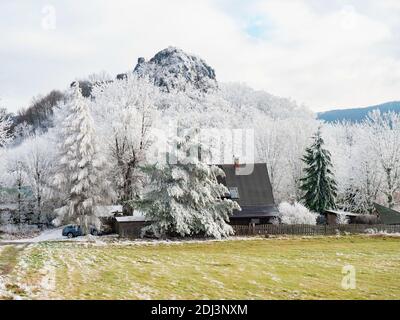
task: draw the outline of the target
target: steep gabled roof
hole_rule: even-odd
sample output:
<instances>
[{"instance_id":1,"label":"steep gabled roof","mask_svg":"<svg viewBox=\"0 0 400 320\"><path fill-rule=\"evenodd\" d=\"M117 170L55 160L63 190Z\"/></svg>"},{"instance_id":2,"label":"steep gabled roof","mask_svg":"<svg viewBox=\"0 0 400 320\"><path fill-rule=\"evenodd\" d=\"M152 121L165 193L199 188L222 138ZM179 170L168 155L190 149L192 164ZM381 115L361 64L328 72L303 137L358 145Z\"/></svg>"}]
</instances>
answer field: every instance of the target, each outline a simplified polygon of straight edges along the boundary
<instances>
[{"instance_id":1,"label":"steep gabled roof","mask_svg":"<svg viewBox=\"0 0 400 320\"><path fill-rule=\"evenodd\" d=\"M225 177L220 179L220 183L222 183L229 188L238 188L239 197L236 201L243 207L248 206L275 206L273 194L266 164L262 163L256 163L251 173L247 175L237 175L238 171L244 166L242 164L237 171L235 165L218 165L225 173Z\"/></svg>"},{"instance_id":2,"label":"steep gabled roof","mask_svg":"<svg viewBox=\"0 0 400 320\"><path fill-rule=\"evenodd\" d=\"M344 211L338 210L328 209L323 212L324 213L330 213L334 214L338 216L339 215L344 215L348 217L353 217L366 216L363 214L359 214L351 212Z\"/></svg>"},{"instance_id":3,"label":"steep gabled roof","mask_svg":"<svg viewBox=\"0 0 400 320\"><path fill-rule=\"evenodd\" d=\"M374 203L375 208L378 213L382 223L390 225L391 224L400 224L400 212L398 212L392 209L383 206L376 203Z\"/></svg>"}]
</instances>

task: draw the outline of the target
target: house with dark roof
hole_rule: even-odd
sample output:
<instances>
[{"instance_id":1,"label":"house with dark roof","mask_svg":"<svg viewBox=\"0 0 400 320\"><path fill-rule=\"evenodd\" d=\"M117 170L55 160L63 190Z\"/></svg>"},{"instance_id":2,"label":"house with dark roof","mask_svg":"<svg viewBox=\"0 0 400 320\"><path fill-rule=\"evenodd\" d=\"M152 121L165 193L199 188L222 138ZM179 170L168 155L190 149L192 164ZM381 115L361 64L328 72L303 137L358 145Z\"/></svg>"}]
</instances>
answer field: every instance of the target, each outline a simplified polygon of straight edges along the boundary
<instances>
[{"instance_id":1,"label":"house with dark roof","mask_svg":"<svg viewBox=\"0 0 400 320\"><path fill-rule=\"evenodd\" d=\"M400 225L400 212L394 210L384 206L374 203L374 205L375 209L378 214L381 223L389 225Z\"/></svg>"},{"instance_id":2,"label":"house with dark roof","mask_svg":"<svg viewBox=\"0 0 400 320\"><path fill-rule=\"evenodd\" d=\"M230 224L235 225L265 224L272 223L272 220L278 218L279 214L275 204L271 184L269 178L267 167L265 163L258 163L250 166L252 166L252 170L248 171L245 165L234 164L218 165L225 173L225 177L219 177L218 182L223 184L228 188L229 192L225 197L237 201L242 210L240 211L235 210L230 218ZM139 237L143 227L151 223L142 212L135 210L132 216L117 216L114 218L115 222L115 230L121 237Z\"/></svg>"},{"instance_id":3,"label":"house with dark roof","mask_svg":"<svg viewBox=\"0 0 400 320\"><path fill-rule=\"evenodd\" d=\"M235 210L230 219L230 223L234 225L265 224L272 223L272 220L276 219L279 215L274 199L266 163L260 163L252 164L252 170L245 170L246 165L232 164L217 165L225 172L225 177L220 177L218 181L228 187L229 193L226 197L236 201L242 209L240 212Z\"/></svg>"}]
</instances>

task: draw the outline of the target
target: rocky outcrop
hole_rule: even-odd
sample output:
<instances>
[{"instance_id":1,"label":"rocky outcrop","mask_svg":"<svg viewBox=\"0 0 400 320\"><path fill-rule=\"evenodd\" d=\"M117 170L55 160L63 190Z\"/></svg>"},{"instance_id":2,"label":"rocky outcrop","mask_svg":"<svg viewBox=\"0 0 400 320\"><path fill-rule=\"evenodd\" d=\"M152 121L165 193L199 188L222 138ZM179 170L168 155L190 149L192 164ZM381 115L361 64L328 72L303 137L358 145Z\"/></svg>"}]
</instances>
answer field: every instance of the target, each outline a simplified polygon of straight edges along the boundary
<instances>
[{"instance_id":1,"label":"rocky outcrop","mask_svg":"<svg viewBox=\"0 0 400 320\"><path fill-rule=\"evenodd\" d=\"M177 90L185 91L188 86L204 91L214 90L218 88L215 72L204 60L196 56L188 54L180 49L173 47L169 47L157 53L154 57L147 61L142 57L139 58L136 66L133 72L142 77L148 77L156 85L166 91ZM124 76L119 75L120 78Z\"/></svg>"}]
</instances>

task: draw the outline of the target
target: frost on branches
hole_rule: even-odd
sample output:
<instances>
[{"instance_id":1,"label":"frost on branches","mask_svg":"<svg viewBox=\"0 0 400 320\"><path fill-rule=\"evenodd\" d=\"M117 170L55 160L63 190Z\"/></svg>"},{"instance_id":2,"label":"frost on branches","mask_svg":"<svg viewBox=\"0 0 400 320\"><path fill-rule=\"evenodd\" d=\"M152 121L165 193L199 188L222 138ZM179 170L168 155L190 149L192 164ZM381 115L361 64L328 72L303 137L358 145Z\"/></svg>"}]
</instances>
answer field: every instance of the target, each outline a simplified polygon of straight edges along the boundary
<instances>
[{"instance_id":1,"label":"frost on branches","mask_svg":"<svg viewBox=\"0 0 400 320\"><path fill-rule=\"evenodd\" d=\"M119 202L123 205L124 214L132 214L131 208L126 204L128 200L134 199L139 195L143 185L143 175L138 168L146 163L146 153L152 142L150 133L154 122L157 118L156 107L160 99L160 90L144 79L140 79L132 74L125 78L111 83L106 83L93 89L96 99L94 103L95 118L97 122L97 128L108 157L108 161L112 164L112 171L108 174L115 184Z\"/></svg>"},{"instance_id":2,"label":"frost on branches","mask_svg":"<svg viewBox=\"0 0 400 320\"><path fill-rule=\"evenodd\" d=\"M278 208L280 215L280 222L283 224L301 224L316 225L318 216L317 214L310 211L304 206L296 201L293 205L287 202L282 202Z\"/></svg>"},{"instance_id":3,"label":"frost on branches","mask_svg":"<svg viewBox=\"0 0 400 320\"><path fill-rule=\"evenodd\" d=\"M387 203L390 208L393 208L395 201L395 195L400 189L400 115L391 111L382 115L378 109L369 114L368 118L365 125L370 133L369 136L370 144L372 148L371 153L380 165L383 177L382 192L387 197Z\"/></svg>"},{"instance_id":4,"label":"frost on branches","mask_svg":"<svg viewBox=\"0 0 400 320\"><path fill-rule=\"evenodd\" d=\"M304 170L307 175L301 179L302 183L301 188L305 193L303 197L303 201L310 210L322 213L325 209L336 208L335 199L337 191L337 188L331 168L332 168L330 152L323 148L324 142L322 138L320 128L314 137L314 141L311 147L307 148L303 160L307 166Z\"/></svg>"},{"instance_id":5,"label":"frost on branches","mask_svg":"<svg viewBox=\"0 0 400 320\"><path fill-rule=\"evenodd\" d=\"M5 110L1 109L0 110L0 148L4 147L6 145L11 141L11 137L9 133L9 129L11 125L11 121L9 117L6 114Z\"/></svg>"},{"instance_id":6,"label":"frost on branches","mask_svg":"<svg viewBox=\"0 0 400 320\"><path fill-rule=\"evenodd\" d=\"M344 214L338 214L336 219L336 223L340 225L347 224L349 224L349 220L348 217Z\"/></svg>"},{"instance_id":7,"label":"frost on branches","mask_svg":"<svg viewBox=\"0 0 400 320\"><path fill-rule=\"evenodd\" d=\"M133 206L144 212L147 219L154 222L142 231L149 232L160 238L168 234L176 234L180 236L187 236L199 234L219 238L228 236L233 233L232 227L226 224L234 209L241 210L236 202L224 198L229 191L226 187L217 181L217 176L223 176L224 172L218 167L209 165L199 160L198 153L200 143L195 143L193 138L188 136L183 138L179 137L173 139L176 147L175 153L168 153L168 160L166 165L157 164L144 167L143 171L149 175L152 188L141 200L132 202ZM200 145L204 151L204 146Z\"/></svg>"},{"instance_id":8,"label":"frost on branches","mask_svg":"<svg viewBox=\"0 0 400 320\"><path fill-rule=\"evenodd\" d=\"M58 210L59 217L57 222L72 221L76 222L81 226L84 233L87 233L91 225L98 227L100 223L94 212L94 206L99 203L107 200L109 184L105 176L103 176L105 163L97 147L93 121L90 112L87 101L82 95L78 85L74 84L71 89L71 94L69 102L65 106L65 117L61 124L58 151L58 164L57 173L55 177L55 182L62 194L66 194L65 206Z\"/></svg>"}]
</instances>

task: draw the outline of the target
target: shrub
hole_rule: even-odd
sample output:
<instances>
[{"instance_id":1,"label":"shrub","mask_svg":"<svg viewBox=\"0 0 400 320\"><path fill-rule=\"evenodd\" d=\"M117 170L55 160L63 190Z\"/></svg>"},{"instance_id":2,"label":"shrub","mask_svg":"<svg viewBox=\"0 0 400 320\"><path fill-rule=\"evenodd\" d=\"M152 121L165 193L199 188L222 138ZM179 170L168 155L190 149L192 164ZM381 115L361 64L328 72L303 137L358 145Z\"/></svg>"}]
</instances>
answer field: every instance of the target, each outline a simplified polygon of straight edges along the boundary
<instances>
[{"instance_id":1,"label":"shrub","mask_svg":"<svg viewBox=\"0 0 400 320\"><path fill-rule=\"evenodd\" d=\"M317 221L318 215L312 212L300 203L296 202L292 205L287 202L282 202L278 207L280 214L280 219L282 224L303 224L316 225Z\"/></svg>"},{"instance_id":2,"label":"shrub","mask_svg":"<svg viewBox=\"0 0 400 320\"><path fill-rule=\"evenodd\" d=\"M338 214L336 219L336 223L340 225L349 224L349 218L344 214Z\"/></svg>"}]
</instances>

